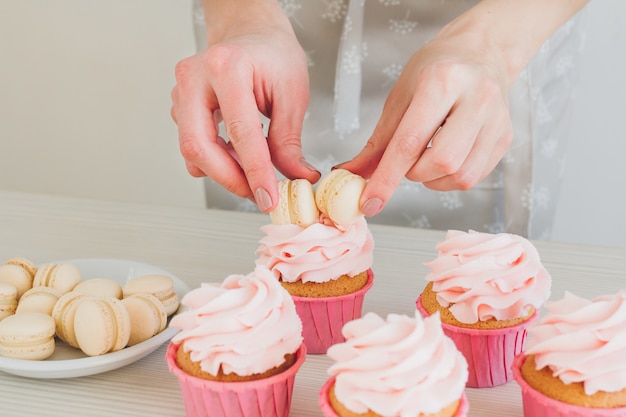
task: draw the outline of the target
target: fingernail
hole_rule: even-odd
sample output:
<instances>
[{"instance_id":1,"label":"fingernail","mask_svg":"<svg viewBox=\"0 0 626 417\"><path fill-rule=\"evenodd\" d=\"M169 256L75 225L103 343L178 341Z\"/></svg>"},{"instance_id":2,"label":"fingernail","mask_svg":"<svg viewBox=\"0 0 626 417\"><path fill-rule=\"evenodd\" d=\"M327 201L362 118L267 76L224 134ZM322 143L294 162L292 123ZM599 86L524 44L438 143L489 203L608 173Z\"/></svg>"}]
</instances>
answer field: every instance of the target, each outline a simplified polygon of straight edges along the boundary
<instances>
[{"instance_id":1,"label":"fingernail","mask_svg":"<svg viewBox=\"0 0 626 417\"><path fill-rule=\"evenodd\" d=\"M342 162L332 167L331 170L333 170L341 168L341 166L347 162L349 161L345 161L343 162Z\"/></svg>"},{"instance_id":2,"label":"fingernail","mask_svg":"<svg viewBox=\"0 0 626 417\"><path fill-rule=\"evenodd\" d=\"M315 172L320 173L320 171L307 161L303 158L299 160L301 161L300 162L306 167L310 170Z\"/></svg>"},{"instance_id":3,"label":"fingernail","mask_svg":"<svg viewBox=\"0 0 626 417\"><path fill-rule=\"evenodd\" d=\"M272 201L270 195L267 190L266 190L262 188L258 188L255 192L255 197L256 203L259 208L262 212L264 212L269 209L272 205Z\"/></svg>"},{"instance_id":4,"label":"fingernail","mask_svg":"<svg viewBox=\"0 0 626 417\"><path fill-rule=\"evenodd\" d=\"M381 199L377 198L370 198L362 205L361 210L366 217L371 217L379 213L382 207L383 203Z\"/></svg>"}]
</instances>

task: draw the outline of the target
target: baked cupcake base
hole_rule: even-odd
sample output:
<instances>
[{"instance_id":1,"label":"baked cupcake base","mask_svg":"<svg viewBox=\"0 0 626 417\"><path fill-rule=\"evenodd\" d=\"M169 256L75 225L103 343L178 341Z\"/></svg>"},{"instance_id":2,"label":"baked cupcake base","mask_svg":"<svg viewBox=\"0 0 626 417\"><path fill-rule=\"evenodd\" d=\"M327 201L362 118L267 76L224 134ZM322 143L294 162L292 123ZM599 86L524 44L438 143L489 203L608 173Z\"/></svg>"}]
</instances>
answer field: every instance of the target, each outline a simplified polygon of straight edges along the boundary
<instances>
[{"instance_id":1,"label":"baked cupcake base","mask_svg":"<svg viewBox=\"0 0 626 417\"><path fill-rule=\"evenodd\" d=\"M515 356L522 352L527 335L527 326L538 318L535 311L529 318L514 326L488 329L478 329L455 326L442 321L443 332L453 340L458 349L465 357L467 361L469 374L466 386L473 388L487 388L502 385L513 379L512 367ZM416 307L424 317L431 315L422 304L421 294L416 301Z\"/></svg>"},{"instance_id":2,"label":"baked cupcake base","mask_svg":"<svg viewBox=\"0 0 626 417\"><path fill-rule=\"evenodd\" d=\"M522 374L522 368L528 359L527 355L521 354L514 359L513 370L514 378L521 388L524 413L524 417L626 417L626 407L608 408L594 408L571 404L554 399L540 392L531 386L526 380Z\"/></svg>"},{"instance_id":3,"label":"baked cupcake base","mask_svg":"<svg viewBox=\"0 0 626 417\"><path fill-rule=\"evenodd\" d=\"M342 332L343 325L347 322L361 317L365 295L373 285L374 273L370 268L367 272L367 280L364 286L355 292L339 296L325 297L305 297L292 295L297 312L303 324L303 338L309 354L324 354L331 345L345 341Z\"/></svg>"},{"instance_id":4,"label":"baked cupcake base","mask_svg":"<svg viewBox=\"0 0 626 417\"><path fill-rule=\"evenodd\" d=\"M381 417L379 414L369 411L363 414L356 414L342 407L340 411L337 411L333 406L331 402L338 402L334 396L334 392L335 376L326 381L319 393L319 405L324 414L325 417ZM416 417L466 417L469 410L469 403L464 392L462 396L459 400L456 407L446 407L437 413L425 414L421 414Z\"/></svg>"},{"instance_id":5,"label":"baked cupcake base","mask_svg":"<svg viewBox=\"0 0 626 417\"><path fill-rule=\"evenodd\" d=\"M226 382L203 379L186 373L178 366L176 358L179 345L170 342L167 350L166 359L169 369L178 379L182 394L187 417L285 417L289 415L292 395L296 374L306 358L306 347L303 343L296 353L294 363L284 371L263 379L243 381Z\"/></svg>"}]
</instances>

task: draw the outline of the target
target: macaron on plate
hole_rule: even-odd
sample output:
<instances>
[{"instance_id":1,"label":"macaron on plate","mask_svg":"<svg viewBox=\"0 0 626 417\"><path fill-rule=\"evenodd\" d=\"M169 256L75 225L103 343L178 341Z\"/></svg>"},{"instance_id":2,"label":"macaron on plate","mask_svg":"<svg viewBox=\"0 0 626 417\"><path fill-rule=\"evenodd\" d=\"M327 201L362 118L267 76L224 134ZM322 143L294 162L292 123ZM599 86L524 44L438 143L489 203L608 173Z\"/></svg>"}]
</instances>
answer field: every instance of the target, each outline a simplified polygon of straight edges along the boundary
<instances>
[{"instance_id":1,"label":"macaron on plate","mask_svg":"<svg viewBox=\"0 0 626 417\"><path fill-rule=\"evenodd\" d=\"M91 375L109 371L128 365L148 355L170 340L179 330L167 327L163 331L148 339L132 346L97 356L88 356L79 349L74 348L64 342L57 339L54 354L45 360L28 360L14 359L0 356L0 371L31 378L70 378ZM56 263L70 263L78 267L84 279L100 277L110 278L116 281L122 286L130 279L144 275L153 274L158 274L170 276L174 283L174 289L179 298L189 291L189 287L182 281L170 273L158 267L139 262L120 259L95 259L78 259L58 261Z\"/></svg>"}]
</instances>

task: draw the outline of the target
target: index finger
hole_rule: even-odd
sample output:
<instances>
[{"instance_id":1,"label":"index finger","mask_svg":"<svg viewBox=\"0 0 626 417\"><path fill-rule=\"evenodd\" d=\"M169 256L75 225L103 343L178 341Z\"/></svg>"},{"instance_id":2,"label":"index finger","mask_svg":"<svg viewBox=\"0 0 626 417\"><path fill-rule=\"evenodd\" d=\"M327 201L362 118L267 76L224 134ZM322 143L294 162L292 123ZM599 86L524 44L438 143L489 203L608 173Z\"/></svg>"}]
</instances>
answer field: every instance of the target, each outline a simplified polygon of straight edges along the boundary
<instances>
[{"instance_id":1,"label":"index finger","mask_svg":"<svg viewBox=\"0 0 626 417\"><path fill-rule=\"evenodd\" d=\"M419 104L413 99L406 110L385 149L378 165L373 172L369 181L365 188L361 197L361 206L364 213L369 216L377 214L391 197L406 174L417 161L426 148L430 140L442 123L447 113L441 106L432 106Z\"/></svg>"},{"instance_id":2,"label":"index finger","mask_svg":"<svg viewBox=\"0 0 626 417\"><path fill-rule=\"evenodd\" d=\"M256 100L250 75L249 77L226 77L216 90L217 95L229 140L240 159L240 164L260 211L268 212L274 208L278 199L277 178L273 167L267 142L263 132Z\"/></svg>"}]
</instances>

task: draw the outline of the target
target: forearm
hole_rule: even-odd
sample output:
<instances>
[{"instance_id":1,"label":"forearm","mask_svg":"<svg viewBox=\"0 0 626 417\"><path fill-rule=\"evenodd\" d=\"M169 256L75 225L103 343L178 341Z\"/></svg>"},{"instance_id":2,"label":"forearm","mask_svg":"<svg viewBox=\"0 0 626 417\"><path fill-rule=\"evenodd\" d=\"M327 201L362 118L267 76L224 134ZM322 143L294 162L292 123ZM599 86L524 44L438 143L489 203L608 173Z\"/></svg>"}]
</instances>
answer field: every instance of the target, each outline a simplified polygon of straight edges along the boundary
<instances>
[{"instance_id":1,"label":"forearm","mask_svg":"<svg viewBox=\"0 0 626 417\"><path fill-rule=\"evenodd\" d=\"M203 0L204 17L207 30L207 39L209 45L218 42L228 36L245 33L263 28L269 28L291 30L291 26L288 19L284 13L277 0Z\"/></svg>"},{"instance_id":2,"label":"forearm","mask_svg":"<svg viewBox=\"0 0 626 417\"><path fill-rule=\"evenodd\" d=\"M585 6L588 0L483 0L475 6L444 27L438 36L451 37L461 36L465 38L472 37L471 42L478 47L485 49L498 59L503 67L509 84L513 83L521 71L544 42L561 26Z\"/></svg>"}]
</instances>

